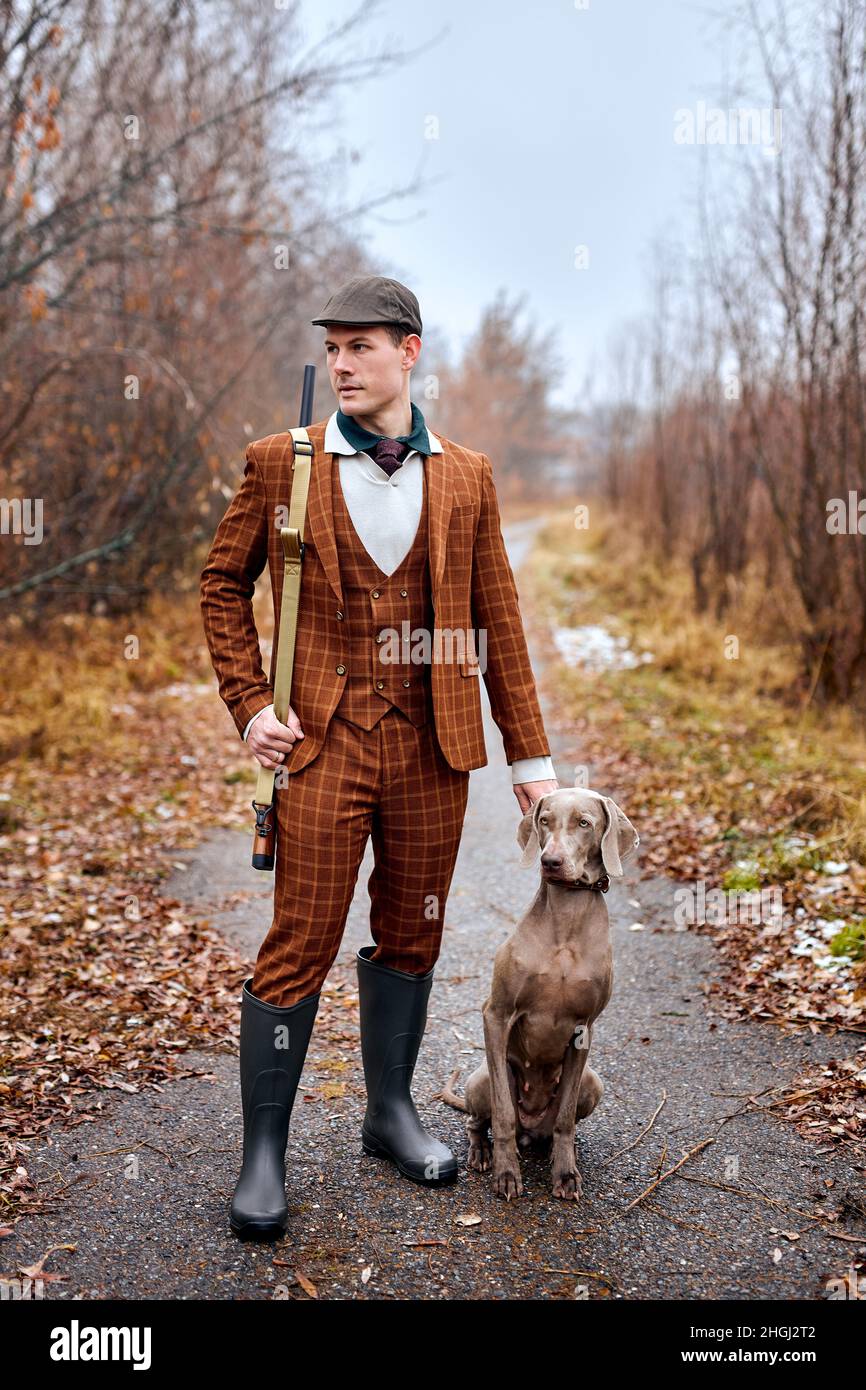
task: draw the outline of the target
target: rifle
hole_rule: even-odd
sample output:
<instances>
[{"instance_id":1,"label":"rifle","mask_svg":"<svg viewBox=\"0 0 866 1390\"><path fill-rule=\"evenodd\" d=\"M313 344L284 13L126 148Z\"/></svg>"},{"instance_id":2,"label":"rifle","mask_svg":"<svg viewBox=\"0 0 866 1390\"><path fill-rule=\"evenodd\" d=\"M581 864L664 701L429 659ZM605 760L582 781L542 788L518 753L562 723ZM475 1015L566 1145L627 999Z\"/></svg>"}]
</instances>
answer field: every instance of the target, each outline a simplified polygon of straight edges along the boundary
<instances>
[{"instance_id":1,"label":"rifle","mask_svg":"<svg viewBox=\"0 0 866 1390\"><path fill-rule=\"evenodd\" d=\"M298 428L291 431L294 443L293 479L288 526L280 529L284 555L284 572L277 653L277 664L274 676L274 714L281 723L285 723L288 715L304 546L303 534L312 452L306 429L312 419L316 368L309 364L305 366ZM252 867L262 870L273 870L275 865L276 833L276 817L274 801L275 770L260 766L255 796L252 803L255 814L255 823Z\"/></svg>"}]
</instances>

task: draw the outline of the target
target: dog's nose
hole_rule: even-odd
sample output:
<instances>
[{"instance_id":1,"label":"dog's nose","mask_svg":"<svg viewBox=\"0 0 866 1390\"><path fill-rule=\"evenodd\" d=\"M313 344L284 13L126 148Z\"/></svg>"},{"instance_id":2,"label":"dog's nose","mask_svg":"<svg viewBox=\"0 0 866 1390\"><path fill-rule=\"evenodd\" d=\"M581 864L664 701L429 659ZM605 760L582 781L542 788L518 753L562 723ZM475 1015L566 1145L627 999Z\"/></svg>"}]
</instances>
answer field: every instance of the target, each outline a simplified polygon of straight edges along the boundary
<instances>
[{"instance_id":1,"label":"dog's nose","mask_svg":"<svg viewBox=\"0 0 866 1390\"><path fill-rule=\"evenodd\" d=\"M543 855L541 857L541 864L546 868L557 869L562 866L563 861L562 857Z\"/></svg>"}]
</instances>

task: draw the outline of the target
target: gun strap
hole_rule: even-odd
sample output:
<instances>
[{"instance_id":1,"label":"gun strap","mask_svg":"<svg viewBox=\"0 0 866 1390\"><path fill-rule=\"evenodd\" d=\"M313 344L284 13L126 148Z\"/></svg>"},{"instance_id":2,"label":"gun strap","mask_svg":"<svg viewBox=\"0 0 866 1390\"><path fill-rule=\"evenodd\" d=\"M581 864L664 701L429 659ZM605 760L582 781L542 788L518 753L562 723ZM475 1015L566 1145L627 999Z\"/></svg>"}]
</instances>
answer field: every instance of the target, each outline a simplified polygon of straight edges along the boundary
<instances>
[{"instance_id":1,"label":"gun strap","mask_svg":"<svg viewBox=\"0 0 866 1390\"><path fill-rule=\"evenodd\" d=\"M281 723L286 723L289 709L303 558L303 536L313 452L306 428L296 427L290 430L293 441L293 478L289 509L289 524L280 531L284 555L284 568L274 686L274 714ZM259 765L255 799L258 806L272 805L276 769L267 769Z\"/></svg>"}]
</instances>

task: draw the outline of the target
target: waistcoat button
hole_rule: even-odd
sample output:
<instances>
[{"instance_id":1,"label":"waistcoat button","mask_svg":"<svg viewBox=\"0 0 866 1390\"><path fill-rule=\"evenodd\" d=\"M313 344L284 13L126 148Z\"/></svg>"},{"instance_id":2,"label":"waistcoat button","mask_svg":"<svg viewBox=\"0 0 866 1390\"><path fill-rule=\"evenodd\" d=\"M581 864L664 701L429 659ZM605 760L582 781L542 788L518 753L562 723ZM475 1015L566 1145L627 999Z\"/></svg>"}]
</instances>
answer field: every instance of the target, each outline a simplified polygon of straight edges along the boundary
<instances>
[{"instance_id":1,"label":"waistcoat button","mask_svg":"<svg viewBox=\"0 0 866 1390\"><path fill-rule=\"evenodd\" d=\"M347 668L342 664L336 666L336 672L341 675L345 674Z\"/></svg>"},{"instance_id":2,"label":"waistcoat button","mask_svg":"<svg viewBox=\"0 0 866 1390\"><path fill-rule=\"evenodd\" d=\"M373 590L372 593L372 597L375 599L379 597L380 595L378 590Z\"/></svg>"},{"instance_id":3,"label":"waistcoat button","mask_svg":"<svg viewBox=\"0 0 866 1390\"><path fill-rule=\"evenodd\" d=\"M377 681L376 684L376 689L380 689L384 688L384 682L382 681Z\"/></svg>"},{"instance_id":4,"label":"waistcoat button","mask_svg":"<svg viewBox=\"0 0 866 1390\"><path fill-rule=\"evenodd\" d=\"M409 687L410 683L409 679L404 679L402 683L404 687Z\"/></svg>"},{"instance_id":5,"label":"waistcoat button","mask_svg":"<svg viewBox=\"0 0 866 1390\"><path fill-rule=\"evenodd\" d=\"M378 635L377 635L375 641L376 639L377 644L382 642L384 641L384 637L380 634Z\"/></svg>"},{"instance_id":6,"label":"waistcoat button","mask_svg":"<svg viewBox=\"0 0 866 1390\"><path fill-rule=\"evenodd\" d=\"M338 610L336 613L336 616L338 620L342 620L344 616L342 612Z\"/></svg>"},{"instance_id":7,"label":"waistcoat button","mask_svg":"<svg viewBox=\"0 0 866 1390\"><path fill-rule=\"evenodd\" d=\"M402 597L407 597L408 595L408 591L404 589L401 589L400 593Z\"/></svg>"}]
</instances>

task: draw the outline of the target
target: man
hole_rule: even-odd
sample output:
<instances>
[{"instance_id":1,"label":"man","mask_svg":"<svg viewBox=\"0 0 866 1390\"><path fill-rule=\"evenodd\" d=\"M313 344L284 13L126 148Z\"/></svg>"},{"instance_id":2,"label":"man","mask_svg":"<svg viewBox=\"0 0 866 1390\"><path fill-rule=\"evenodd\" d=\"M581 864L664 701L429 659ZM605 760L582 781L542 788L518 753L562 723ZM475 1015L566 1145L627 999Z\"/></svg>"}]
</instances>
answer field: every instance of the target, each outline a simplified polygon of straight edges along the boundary
<instances>
[{"instance_id":1,"label":"man","mask_svg":"<svg viewBox=\"0 0 866 1390\"><path fill-rule=\"evenodd\" d=\"M284 1161L290 1117L324 980L337 953L367 840L373 836L375 867L369 881L372 941L357 953L362 1056L368 1103L362 1130L363 1150L394 1161L404 1175L429 1186L454 1180L458 1167L450 1149L423 1129L410 1093L468 795L469 770L487 764L478 685L477 646L485 651L483 674L521 812L557 786L526 647L513 577L503 543L491 465L484 455L432 434L410 396L410 375L420 355L422 323L415 294L391 278L359 275L337 290L313 324L324 326L328 372L340 408L307 431L313 448L290 709L285 726L273 714L273 684L264 675L251 603L256 578L269 563L278 632L283 568L279 529L286 521L292 481L293 437L284 431L248 445L243 482L219 527L201 577L202 618L221 696L261 767L277 769L274 919L242 992L240 1060L245 1154L230 1213L231 1229L242 1238L281 1235L287 1220Z\"/></svg>"}]
</instances>

